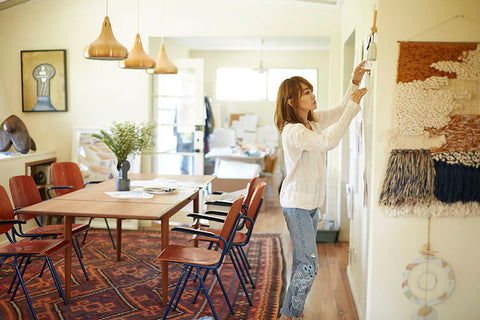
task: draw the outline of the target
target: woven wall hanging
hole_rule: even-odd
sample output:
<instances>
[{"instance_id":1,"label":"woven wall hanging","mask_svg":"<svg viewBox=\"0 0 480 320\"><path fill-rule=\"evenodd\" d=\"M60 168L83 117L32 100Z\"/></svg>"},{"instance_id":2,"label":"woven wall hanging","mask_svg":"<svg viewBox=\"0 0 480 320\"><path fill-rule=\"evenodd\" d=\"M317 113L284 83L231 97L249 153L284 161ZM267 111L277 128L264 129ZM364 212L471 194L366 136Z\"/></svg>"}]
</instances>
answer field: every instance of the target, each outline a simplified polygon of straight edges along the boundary
<instances>
[{"instance_id":1,"label":"woven wall hanging","mask_svg":"<svg viewBox=\"0 0 480 320\"><path fill-rule=\"evenodd\" d=\"M394 103L394 132L390 142L391 151L386 174L380 196L380 204L386 206L388 214L394 216L423 216L427 217L448 216L464 217L480 215L480 43L400 42Z\"/></svg>"}]
</instances>

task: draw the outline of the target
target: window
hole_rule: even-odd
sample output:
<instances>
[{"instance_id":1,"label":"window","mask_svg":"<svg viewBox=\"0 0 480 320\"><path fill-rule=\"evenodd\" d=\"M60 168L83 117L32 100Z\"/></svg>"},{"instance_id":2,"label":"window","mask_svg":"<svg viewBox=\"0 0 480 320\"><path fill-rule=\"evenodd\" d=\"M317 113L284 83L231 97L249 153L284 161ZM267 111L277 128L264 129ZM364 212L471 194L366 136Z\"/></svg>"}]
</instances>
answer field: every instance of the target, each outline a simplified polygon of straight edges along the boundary
<instances>
[{"instance_id":1,"label":"window","mask_svg":"<svg viewBox=\"0 0 480 320\"><path fill-rule=\"evenodd\" d=\"M309 81L312 85L314 89L314 94L318 93L317 92L317 76L318 74L317 69L268 69L268 78L267 89L268 87L267 96L268 100L272 101L276 101L278 89L280 85L284 80L293 76L300 76L304 78Z\"/></svg>"},{"instance_id":2,"label":"window","mask_svg":"<svg viewBox=\"0 0 480 320\"><path fill-rule=\"evenodd\" d=\"M216 85L216 100L261 100L265 98L266 86L266 73L262 73L250 68L217 68Z\"/></svg>"},{"instance_id":3,"label":"window","mask_svg":"<svg viewBox=\"0 0 480 320\"><path fill-rule=\"evenodd\" d=\"M216 75L216 100L236 100L253 101L264 100L275 101L278 89L282 81L293 76L300 76L306 79L311 83L315 90L317 87L317 79L318 73L317 69L288 69L272 68L266 69L263 73L259 70L251 68L218 68Z\"/></svg>"}]
</instances>

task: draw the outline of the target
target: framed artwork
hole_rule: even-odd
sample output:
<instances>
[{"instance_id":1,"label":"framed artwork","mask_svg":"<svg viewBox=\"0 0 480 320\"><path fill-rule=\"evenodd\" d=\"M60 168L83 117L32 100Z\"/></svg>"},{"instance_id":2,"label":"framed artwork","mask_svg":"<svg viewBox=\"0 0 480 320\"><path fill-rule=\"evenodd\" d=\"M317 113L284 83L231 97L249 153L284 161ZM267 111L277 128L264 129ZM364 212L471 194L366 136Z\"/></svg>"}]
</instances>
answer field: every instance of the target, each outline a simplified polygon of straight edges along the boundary
<instances>
[{"instance_id":1,"label":"framed artwork","mask_svg":"<svg viewBox=\"0 0 480 320\"><path fill-rule=\"evenodd\" d=\"M101 181L115 177L119 174L116 165L117 159L110 149L106 146L104 142L92 136L92 133L100 133L101 129L108 131L108 129L104 127L102 128L73 128L72 153L72 161L76 162L79 166L83 175L84 181ZM138 155L129 159L131 166L129 173L140 173L141 157Z\"/></svg>"},{"instance_id":2,"label":"framed artwork","mask_svg":"<svg viewBox=\"0 0 480 320\"><path fill-rule=\"evenodd\" d=\"M116 157L102 141L92 136L91 133L100 133L100 128L74 128L73 132L72 149L72 161L76 162L79 166L83 175L84 181L102 181L111 178L116 172Z\"/></svg>"},{"instance_id":3,"label":"framed artwork","mask_svg":"<svg viewBox=\"0 0 480 320\"><path fill-rule=\"evenodd\" d=\"M22 89L22 112L67 112L66 57L66 50L62 49L56 50L41 50L21 51L21 67Z\"/></svg>"}]
</instances>

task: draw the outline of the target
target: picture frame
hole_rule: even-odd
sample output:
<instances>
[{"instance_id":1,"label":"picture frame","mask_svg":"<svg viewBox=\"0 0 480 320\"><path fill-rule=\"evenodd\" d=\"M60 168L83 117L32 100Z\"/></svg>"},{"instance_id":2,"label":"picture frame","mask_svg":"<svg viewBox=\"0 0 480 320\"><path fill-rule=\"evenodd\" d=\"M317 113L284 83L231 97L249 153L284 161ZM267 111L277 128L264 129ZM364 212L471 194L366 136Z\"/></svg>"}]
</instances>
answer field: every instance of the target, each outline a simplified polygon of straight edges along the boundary
<instances>
[{"instance_id":1,"label":"picture frame","mask_svg":"<svg viewBox=\"0 0 480 320\"><path fill-rule=\"evenodd\" d=\"M104 142L99 139L92 136L93 132L99 134L101 130L109 131L107 127L98 127L96 128L73 128L72 147L71 159L79 165L84 181L103 181L118 176L118 171L116 168L116 157L110 149L106 146ZM129 173L140 173L141 158L139 154L134 157L129 158L131 165Z\"/></svg>"},{"instance_id":2,"label":"picture frame","mask_svg":"<svg viewBox=\"0 0 480 320\"><path fill-rule=\"evenodd\" d=\"M66 49L57 49L55 50L21 50L21 70L22 92L22 112L64 112L68 111L67 98L67 90Z\"/></svg>"},{"instance_id":3,"label":"picture frame","mask_svg":"<svg viewBox=\"0 0 480 320\"><path fill-rule=\"evenodd\" d=\"M72 152L71 159L79 165L84 181L103 181L113 177L113 175L116 171L116 157L101 140L92 136L93 133L100 133L100 130L105 128L73 128Z\"/></svg>"}]
</instances>

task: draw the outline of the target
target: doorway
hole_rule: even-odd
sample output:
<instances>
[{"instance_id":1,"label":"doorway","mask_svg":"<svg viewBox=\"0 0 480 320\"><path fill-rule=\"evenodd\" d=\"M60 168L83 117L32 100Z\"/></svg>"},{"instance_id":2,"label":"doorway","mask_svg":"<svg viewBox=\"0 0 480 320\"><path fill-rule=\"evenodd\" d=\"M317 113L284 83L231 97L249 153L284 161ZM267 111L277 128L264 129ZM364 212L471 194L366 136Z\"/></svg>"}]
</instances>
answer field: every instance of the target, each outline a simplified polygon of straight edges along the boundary
<instances>
[{"instance_id":1,"label":"doorway","mask_svg":"<svg viewBox=\"0 0 480 320\"><path fill-rule=\"evenodd\" d=\"M152 172L156 174L173 174L202 175L204 171L204 142L205 112L203 80L203 59L177 59L176 63L179 70L177 75L158 75L153 77L152 88L152 115L156 128L155 151L152 157Z\"/></svg>"},{"instance_id":2,"label":"doorway","mask_svg":"<svg viewBox=\"0 0 480 320\"><path fill-rule=\"evenodd\" d=\"M352 175L356 175L354 166L357 161L351 161L352 156L351 143L352 130L355 128L354 121L350 127L350 132L343 137L341 145L342 161L340 176L340 187L341 199L344 201L340 201L340 212L339 227L340 225L339 241L349 241L350 233L351 204L351 195L352 189L350 182L352 179ZM343 85L342 92L345 93L350 84L352 71L354 67L355 53L355 29L345 42L343 49Z\"/></svg>"}]
</instances>

